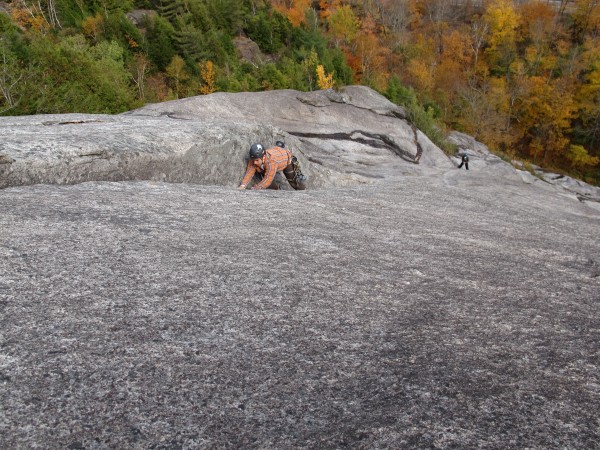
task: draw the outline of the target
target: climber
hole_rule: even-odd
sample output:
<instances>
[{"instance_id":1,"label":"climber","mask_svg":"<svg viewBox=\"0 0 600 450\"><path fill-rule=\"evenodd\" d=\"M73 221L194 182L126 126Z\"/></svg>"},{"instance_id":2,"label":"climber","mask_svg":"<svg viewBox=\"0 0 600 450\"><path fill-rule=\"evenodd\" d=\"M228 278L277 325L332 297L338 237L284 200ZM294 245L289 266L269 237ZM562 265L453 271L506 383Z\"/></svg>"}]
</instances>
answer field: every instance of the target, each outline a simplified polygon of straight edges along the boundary
<instances>
[{"instance_id":1,"label":"climber","mask_svg":"<svg viewBox=\"0 0 600 450\"><path fill-rule=\"evenodd\" d=\"M468 153L465 151L462 156L460 165L458 166L459 170L464 164L466 170L469 170L468 164L469 160Z\"/></svg>"},{"instance_id":2,"label":"climber","mask_svg":"<svg viewBox=\"0 0 600 450\"><path fill-rule=\"evenodd\" d=\"M298 159L293 155L291 151L285 148L285 143L281 141L277 141L274 147L265 150L264 146L260 144L252 144L249 153L250 161L248 162L245 175L238 189L245 189L255 174L261 179L252 188L253 190L268 189L279 189L278 184L274 180L275 175L279 170L283 172L290 185L297 190L305 190L307 178L301 173Z\"/></svg>"}]
</instances>

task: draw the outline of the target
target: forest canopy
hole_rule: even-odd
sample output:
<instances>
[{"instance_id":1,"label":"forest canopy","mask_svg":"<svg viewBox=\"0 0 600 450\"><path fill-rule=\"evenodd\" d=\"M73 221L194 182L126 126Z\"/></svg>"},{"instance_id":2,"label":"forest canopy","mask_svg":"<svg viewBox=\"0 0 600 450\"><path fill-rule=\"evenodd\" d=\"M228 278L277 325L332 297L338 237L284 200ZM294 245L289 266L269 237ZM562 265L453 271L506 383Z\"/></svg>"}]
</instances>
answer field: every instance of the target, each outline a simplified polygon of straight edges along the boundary
<instances>
[{"instance_id":1,"label":"forest canopy","mask_svg":"<svg viewBox=\"0 0 600 450\"><path fill-rule=\"evenodd\" d=\"M600 184L600 0L150 0L16 0L0 3L0 113L6 115L79 112L94 113L118 113L149 103L221 91L234 92L290 88L305 91L361 84L370 86L408 109L412 120L442 146L444 129L456 129L470 134L507 159L519 159Z\"/></svg>"}]
</instances>

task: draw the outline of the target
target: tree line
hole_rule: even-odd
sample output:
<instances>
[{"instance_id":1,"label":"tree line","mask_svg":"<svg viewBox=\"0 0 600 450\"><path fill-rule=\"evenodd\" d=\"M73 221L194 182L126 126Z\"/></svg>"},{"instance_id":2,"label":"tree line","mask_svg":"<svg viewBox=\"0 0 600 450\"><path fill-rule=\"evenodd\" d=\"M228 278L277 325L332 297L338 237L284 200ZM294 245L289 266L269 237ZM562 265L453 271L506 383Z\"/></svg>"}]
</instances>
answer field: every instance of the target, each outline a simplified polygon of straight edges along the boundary
<instances>
[{"instance_id":1,"label":"tree line","mask_svg":"<svg viewBox=\"0 0 600 450\"><path fill-rule=\"evenodd\" d=\"M291 88L303 91L355 84L370 86L406 108L414 123L444 148L444 129L459 129L477 138L503 157L538 164L600 185L600 0L527 1L523 0L16 0L0 3L0 114L9 115L74 112L117 113L150 103L221 91L234 92Z\"/></svg>"}]
</instances>

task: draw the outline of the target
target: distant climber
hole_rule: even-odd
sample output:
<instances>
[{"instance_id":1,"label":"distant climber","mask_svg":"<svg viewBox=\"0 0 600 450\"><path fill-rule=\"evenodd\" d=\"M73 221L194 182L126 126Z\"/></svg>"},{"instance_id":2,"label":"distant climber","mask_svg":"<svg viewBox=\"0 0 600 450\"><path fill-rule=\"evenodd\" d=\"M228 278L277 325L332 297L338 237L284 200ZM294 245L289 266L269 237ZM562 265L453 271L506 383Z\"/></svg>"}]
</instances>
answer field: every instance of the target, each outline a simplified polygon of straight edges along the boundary
<instances>
[{"instance_id":1,"label":"distant climber","mask_svg":"<svg viewBox=\"0 0 600 450\"><path fill-rule=\"evenodd\" d=\"M260 179L252 188L253 190L270 189L279 189L279 185L274 180L276 172L282 171L291 186L296 190L305 190L307 178L301 173L299 160L292 153L290 149L285 149L285 143L281 141L277 141L274 147L265 150L264 146L256 143L251 145L249 153L250 160L247 165L246 172L238 189L245 189L255 175Z\"/></svg>"},{"instance_id":2,"label":"distant climber","mask_svg":"<svg viewBox=\"0 0 600 450\"><path fill-rule=\"evenodd\" d=\"M469 157L467 152L466 151L462 154L460 166L459 164L458 169L462 168L463 165L465 165L465 169L468 170L469 170L468 161L469 163Z\"/></svg>"}]
</instances>

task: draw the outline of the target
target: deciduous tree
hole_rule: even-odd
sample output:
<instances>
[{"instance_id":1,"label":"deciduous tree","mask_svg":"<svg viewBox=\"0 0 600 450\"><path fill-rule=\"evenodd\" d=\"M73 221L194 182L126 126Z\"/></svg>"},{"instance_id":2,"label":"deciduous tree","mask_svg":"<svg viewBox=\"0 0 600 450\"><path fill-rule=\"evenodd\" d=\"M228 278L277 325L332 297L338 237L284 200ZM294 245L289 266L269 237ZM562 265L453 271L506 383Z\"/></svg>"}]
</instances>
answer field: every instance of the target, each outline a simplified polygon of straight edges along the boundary
<instances>
[{"instance_id":1,"label":"deciduous tree","mask_svg":"<svg viewBox=\"0 0 600 450\"><path fill-rule=\"evenodd\" d=\"M316 48L312 48L305 56L301 63L310 92L314 89L315 85L315 78L316 70L318 63L318 55L315 49Z\"/></svg>"},{"instance_id":2,"label":"deciduous tree","mask_svg":"<svg viewBox=\"0 0 600 450\"><path fill-rule=\"evenodd\" d=\"M522 139L535 163L540 164L554 164L568 149L569 141L567 134L571 128L571 120L574 114L575 106L570 88L560 81L550 82L544 77L535 76L526 79L526 95L514 106Z\"/></svg>"},{"instance_id":3,"label":"deciduous tree","mask_svg":"<svg viewBox=\"0 0 600 450\"><path fill-rule=\"evenodd\" d=\"M332 12L327 19L329 32L337 46L344 45L348 45L354 42L358 35L360 28L360 21L352 9L349 5L343 5Z\"/></svg>"},{"instance_id":4,"label":"deciduous tree","mask_svg":"<svg viewBox=\"0 0 600 450\"><path fill-rule=\"evenodd\" d=\"M487 8L483 17L489 28L489 32L486 51L489 61L490 66L495 70L506 71L516 55L517 33L520 18L512 0L492 0Z\"/></svg>"},{"instance_id":5,"label":"deciduous tree","mask_svg":"<svg viewBox=\"0 0 600 450\"><path fill-rule=\"evenodd\" d=\"M215 68L213 61L208 60L198 64L199 66L202 83L199 92L204 95L210 94L216 91L215 81L216 77Z\"/></svg>"},{"instance_id":6,"label":"deciduous tree","mask_svg":"<svg viewBox=\"0 0 600 450\"><path fill-rule=\"evenodd\" d=\"M326 74L325 69L323 65L319 64L316 69L317 81L318 88L323 90L332 88L335 84L333 79L334 73Z\"/></svg>"},{"instance_id":7,"label":"deciduous tree","mask_svg":"<svg viewBox=\"0 0 600 450\"><path fill-rule=\"evenodd\" d=\"M185 65L185 61L179 55L175 55L172 59L170 64L166 67L166 74L169 80L172 89L174 94L177 99L181 96L185 97L184 93L184 89L185 83L190 77L186 69Z\"/></svg>"}]
</instances>

